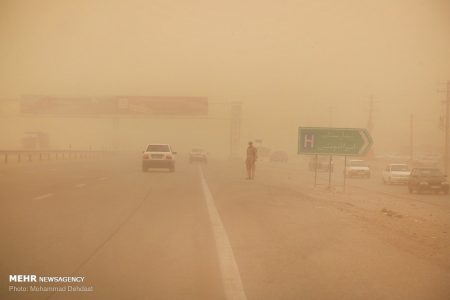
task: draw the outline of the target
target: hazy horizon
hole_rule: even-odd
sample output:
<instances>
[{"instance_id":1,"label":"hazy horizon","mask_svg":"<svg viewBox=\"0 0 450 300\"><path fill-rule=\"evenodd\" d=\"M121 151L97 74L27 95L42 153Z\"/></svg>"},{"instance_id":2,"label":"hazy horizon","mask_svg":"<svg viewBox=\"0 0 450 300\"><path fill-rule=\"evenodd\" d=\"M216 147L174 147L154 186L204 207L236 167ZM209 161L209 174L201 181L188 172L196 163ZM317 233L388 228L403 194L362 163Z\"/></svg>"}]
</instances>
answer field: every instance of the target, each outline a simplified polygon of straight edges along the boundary
<instances>
[{"instance_id":1,"label":"hazy horizon","mask_svg":"<svg viewBox=\"0 0 450 300\"><path fill-rule=\"evenodd\" d=\"M243 103L242 144L250 139L261 138L271 147L295 151L297 126L366 127L370 96L374 98L373 131L376 150L394 152L409 146L409 115L415 114L415 134L418 147L442 147L443 134L438 128L444 95L436 92L443 87L440 83L450 78L450 1L348 1L338 4L333 1L229 1L225 3L205 1L2 1L0 7L0 98L16 99L25 94L50 95L93 95L205 96L212 102L239 101ZM228 130L225 124L205 124L223 132ZM205 139L215 139L213 131L203 134ZM225 112L216 117L227 117Z\"/></svg>"}]
</instances>

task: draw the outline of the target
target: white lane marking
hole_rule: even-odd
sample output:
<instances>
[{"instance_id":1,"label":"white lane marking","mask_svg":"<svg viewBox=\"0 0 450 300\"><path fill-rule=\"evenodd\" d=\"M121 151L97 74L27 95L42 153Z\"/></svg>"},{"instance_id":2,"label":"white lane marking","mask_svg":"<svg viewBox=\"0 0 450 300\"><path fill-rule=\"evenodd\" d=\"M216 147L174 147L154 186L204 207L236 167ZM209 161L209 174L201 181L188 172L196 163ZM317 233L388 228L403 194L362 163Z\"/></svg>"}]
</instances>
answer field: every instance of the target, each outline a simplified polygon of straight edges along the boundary
<instances>
[{"instance_id":1,"label":"white lane marking","mask_svg":"<svg viewBox=\"0 0 450 300\"><path fill-rule=\"evenodd\" d=\"M240 300L246 300L247 298L244 290L239 271L227 234L214 203L214 200L208 186L201 167L199 167L199 171L204 195L206 202L209 215L213 230L214 237L216 244L216 249L218 253L219 262L225 294L227 299Z\"/></svg>"},{"instance_id":2,"label":"white lane marking","mask_svg":"<svg viewBox=\"0 0 450 300\"><path fill-rule=\"evenodd\" d=\"M107 177L100 177L102 178L98 178L98 180L105 180L109 178Z\"/></svg>"},{"instance_id":3,"label":"white lane marking","mask_svg":"<svg viewBox=\"0 0 450 300\"><path fill-rule=\"evenodd\" d=\"M43 194L45 195L38 196L32 199L35 200L40 200L51 197L52 195L53 197L53 193L49 193L47 194Z\"/></svg>"},{"instance_id":4,"label":"white lane marking","mask_svg":"<svg viewBox=\"0 0 450 300\"><path fill-rule=\"evenodd\" d=\"M85 183L81 183L76 185L77 188L81 188L87 185Z\"/></svg>"}]
</instances>

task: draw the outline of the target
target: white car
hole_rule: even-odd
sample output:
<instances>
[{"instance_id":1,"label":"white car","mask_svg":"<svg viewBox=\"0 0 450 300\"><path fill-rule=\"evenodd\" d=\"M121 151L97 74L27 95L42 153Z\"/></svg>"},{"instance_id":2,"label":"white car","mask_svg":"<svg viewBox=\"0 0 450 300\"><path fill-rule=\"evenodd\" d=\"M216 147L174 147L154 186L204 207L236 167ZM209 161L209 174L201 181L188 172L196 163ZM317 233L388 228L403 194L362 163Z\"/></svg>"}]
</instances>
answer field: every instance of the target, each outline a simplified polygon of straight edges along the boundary
<instances>
[{"instance_id":1,"label":"white car","mask_svg":"<svg viewBox=\"0 0 450 300\"><path fill-rule=\"evenodd\" d=\"M170 145L166 144L149 144L146 149L143 153L142 162L142 171L146 172L148 168L166 168L173 172L175 171L175 156L176 152L172 151Z\"/></svg>"},{"instance_id":2,"label":"white car","mask_svg":"<svg viewBox=\"0 0 450 300\"><path fill-rule=\"evenodd\" d=\"M386 166L386 167L382 173L383 181L383 183L388 184L392 184L396 183L407 184L408 182L411 171L408 165L406 164L394 163Z\"/></svg>"},{"instance_id":3,"label":"white car","mask_svg":"<svg viewBox=\"0 0 450 300\"><path fill-rule=\"evenodd\" d=\"M371 174L371 172L369 166L367 162L363 160L348 160L346 166L345 165L344 175L347 177L361 177L370 178Z\"/></svg>"}]
</instances>

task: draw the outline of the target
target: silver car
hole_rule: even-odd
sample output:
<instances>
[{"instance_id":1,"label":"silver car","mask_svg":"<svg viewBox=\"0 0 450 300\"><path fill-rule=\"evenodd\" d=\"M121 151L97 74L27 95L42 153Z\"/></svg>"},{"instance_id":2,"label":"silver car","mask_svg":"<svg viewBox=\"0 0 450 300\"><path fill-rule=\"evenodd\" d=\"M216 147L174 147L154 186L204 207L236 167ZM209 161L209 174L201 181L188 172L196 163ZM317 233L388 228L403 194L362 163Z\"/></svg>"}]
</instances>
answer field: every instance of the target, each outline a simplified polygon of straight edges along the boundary
<instances>
[{"instance_id":1,"label":"silver car","mask_svg":"<svg viewBox=\"0 0 450 300\"><path fill-rule=\"evenodd\" d=\"M176 152L172 151L171 145L165 144L149 144L143 152L142 161L142 171L146 172L148 168L166 168L170 170L168 171L175 172L175 156Z\"/></svg>"},{"instance_id":2,"label":"silver car","mask_svg":"<svg viewBox=\"0 0 450 300\"><path fill-rule=\"evenodd\" d=\"M411 171L408 165L406 164L397 163L393 163L386 166L387 167L383 170L382 175L383 183L388 184L407 184L408 182Z\"/></svg>"}]
</instances>

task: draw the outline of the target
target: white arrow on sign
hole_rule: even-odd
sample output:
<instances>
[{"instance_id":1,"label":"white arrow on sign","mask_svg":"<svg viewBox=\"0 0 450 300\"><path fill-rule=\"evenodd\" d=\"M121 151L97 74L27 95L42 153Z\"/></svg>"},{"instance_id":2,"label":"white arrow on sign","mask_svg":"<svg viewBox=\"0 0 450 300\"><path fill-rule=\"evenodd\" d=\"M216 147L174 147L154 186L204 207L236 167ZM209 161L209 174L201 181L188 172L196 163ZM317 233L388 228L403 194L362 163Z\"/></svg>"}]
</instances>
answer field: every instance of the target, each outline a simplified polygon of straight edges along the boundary
<instances>
[{"instance_id":1,"label":"white arrow on sign","mask_svg":"<svg viewBox=\"0 0 450 300\"><path fill-rule=\"evenodd\" d=\"M369 140L365 130L360 130L359 133L361 137L364 142L364 143L359 152L358 151L358 155L362 155L370 145L371 144Z\"/></svg>"}]
</instances>

